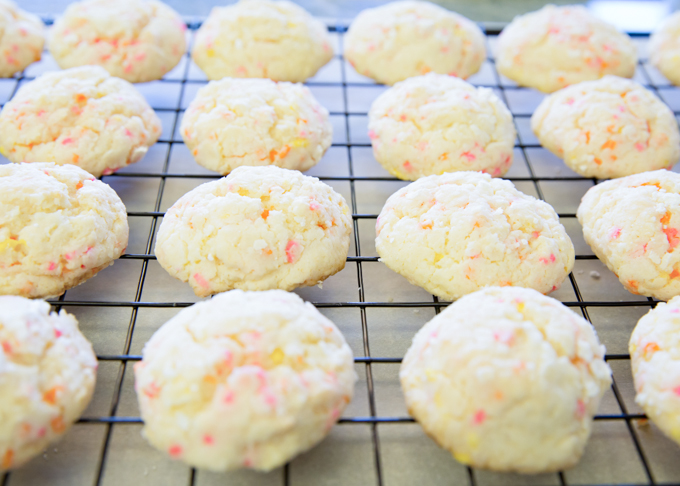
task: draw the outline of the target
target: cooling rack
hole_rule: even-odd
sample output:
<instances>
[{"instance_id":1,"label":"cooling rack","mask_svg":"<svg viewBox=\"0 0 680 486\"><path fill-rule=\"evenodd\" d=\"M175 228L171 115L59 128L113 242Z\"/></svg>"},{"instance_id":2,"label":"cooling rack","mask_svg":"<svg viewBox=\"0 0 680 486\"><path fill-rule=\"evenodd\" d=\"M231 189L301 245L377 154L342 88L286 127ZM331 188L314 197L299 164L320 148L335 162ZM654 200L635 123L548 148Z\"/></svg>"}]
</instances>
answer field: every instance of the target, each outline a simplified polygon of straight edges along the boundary
<instances>
[{"instance_id":1,"label":"cooling rack","mask_svg":"<svg viewBox=\"0 0 680 486\"><path fill-rule=\"evenodd\" d=\"M559 290L550 294L591 321L608 350L606 358L614 372L614 383L603 399L584 457L576 467L560 473L531 476L492 473L461 466L429 439L407 414L398 381L398 366L416 330L448 304L411 285L379 262L373 243L375 219L387 197L406 183L389 176L373 159L367 132L367 112L372 100L386 89L357 74L342 57L341 46L347 24L328 24L338 55L306 84L331 113L335 140L322 162L306 173L320 178L346 197L353 212L353 242L346 268L319 287L300 289L296 292L339 325L353 350L359 379L353 401L327 439L317 447L272 473L234 472L225 475L196 470L170 460L144 443L133 385L132 364L139 359L143 345L161 324L197 299L186 284L173 280L160 267L153 256L154 237L166 209L185 192L218 176L196 165L178 133L183 111L206 80L187 55L163 80L137 85L163 121L163 135L142 161L102 179L116 190L127 206L131 233L126 255L88 282L65 293L51 303L76 315L83 333L92 341L100 363L96 393L87 411L65 438L19 470L0 476L0 486L49 485L325 485L497 485L680 484L680 449L649 422L635 403L626 341L639 317L655 305L655 300L630 294L589 250L574 215L581 197L597 180L580 177L540 146L529 129L530 116L544 95L519 87L496 72L492 55L470 82L492 88L511 109L518 133L512 167L507 176L521 190L553 204L573 241L577 252L575 269ZM671 86L644 58L647 35L635 36L641 55L635 79L656 92L678 114L680 110L680 90ZM47 52L42 60L11 80L0 80L0 103L7 102L24 82L57 67ZM191 20L187 33L189 45L200 22ZM490 54L499 31L487 30Z\"/></svg>"}]
</instances>

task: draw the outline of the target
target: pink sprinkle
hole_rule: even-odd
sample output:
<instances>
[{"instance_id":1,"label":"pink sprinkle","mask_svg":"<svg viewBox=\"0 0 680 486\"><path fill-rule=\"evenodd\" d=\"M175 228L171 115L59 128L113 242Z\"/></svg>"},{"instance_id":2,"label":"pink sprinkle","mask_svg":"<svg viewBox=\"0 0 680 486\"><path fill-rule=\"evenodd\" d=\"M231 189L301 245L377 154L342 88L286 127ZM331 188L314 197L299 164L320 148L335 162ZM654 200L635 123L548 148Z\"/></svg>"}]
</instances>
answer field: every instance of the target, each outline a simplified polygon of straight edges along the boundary
<instances>
[{"instance_id":1,"label":"pink sprinkle","mask_svg":"<svg viewBox=\"0 0 680 486\"><path fill-rule=\"evenodd\" d=\"M89 253L93 248L91 245L90 247L88 247L84 253L85 254Z\"/></svg>"},{"instance_id":2,"label":"pink sprinkle","mask_svg":"<svg viewBox=\"0 0 680 486\"><path fill-rule=\"evenodd\" d=\"M621 228L617 228L615 227L610 230L609 237L611 239L615 239L619 237L621 233Z\"/></svg>"},{"instance_id":3,"label":"pink sprinkle","mask_svg":"<svg viewBox=\"0 0 680 486\"><path fill-rule=\"evenodd\" d=\"M276 405L277 401L276 397L272 394L270 393L266 393L264 397L265 401L269 406L273 407Z\"/></svg>"},{"instance_id":4,"label":"pink sprinkle","mask_svg":"<svg viewBox=\"0 0 680 486\"><path fill-rule=\"evenodd\" d=\"M677 396L680 396L680 386L678 386L674 388L673 391Z\"/></svg>"},{"instance_id":5,"label":"pink sprinkle","mask_svg":"<svg viewBox=\"0 0 680 486\"><path fill-rule=\"evenodd\" d=\"M42 109L38 111L37 114L38 117L42 117L45 113L45 110L42 110Z\"/></svg>"},{"instance_id":6,"label":"pink sprinkle","mask_svg":"<svg viewBox=\"0 0 680 486\"><path fill-rule=\"evenodd\" d=\"M535 231L533 232L532 233L532 238L534 238L534 239L539 237L540 236L540 232L536 231Z\"/></svg>"},{"instance_id":7,"label":"pink sprinkle","mask_svg":"<svg viewBox=\"0 0 680 486\"><path fill-rule=\"evenodd\" d=\"M56 269L57 267L56 263L54 262L50 262L48 265L48 271L52 271Z\"/></svg>"},{"instance_id":8,"label":"pink sprinkle","mask_svg":"<svg viewBox=\"0 0 680 486\"><path fill-rule=\"evenodd\" d=\"M113 169L107 168L101 173L104 175L110 175L116 172L119 169Z\"/></svg>"},{"instance_id":9,"label":"pink sprinkle","mask_svg":"<svg viewBox=\"0 0 680 486\"><path fill-rule=\"evenodd\" d=\"M670 311L672 313L680 313L680 309L675 308Z\"/></svg>"},{"instance_id":10,"label":"pink sprinkle","mask_svg":"<svg viewBox=\"0 0 680 486\"><path fill-rule=\"evenodd\" d=\"M74 142L74 139L69 137L70 138L65 138L62 142L63 145L66 145Z\"/></svg>"},{"instance_id":11,"label":"pink sprinkle","mask_svg":"<svg viewBox=\"0 0 680 486\"><path fill-rule=\"evenodd\" d=\"M199 273L195 273L193 277L196 282L199 285L204 288L208 288L209 284L205 278Z\"/></svg>"},{"instance_id":12,"label":"pink sprinkle","mask_svg":"<svg viewBox=\"0 0 680 486\"><path fill-rule=\"evenodd\" d=\"M618 108L621 113L624 113L626 110L625 106L623 105L619 105Z\"/></svg>"},{"instance_id":13,"label":"pink sprinkle","mask_svg":"<svg viewBox=\"0 0 680 486\"><path fill-rule=\"evenodd\" d=\"M210 435L206 435L203 437L203 441L205 444L210 446L214 444L214 438Z\"/></svg>"},{"instance_id":14,"label":"pink sprinkle","mask_svg":"<svg viewBox=\"0 0 680 486\"><path fill-rule=\"evenodd\" d=\"M634 146L636 150L640 152L644 151L646 147L645 146L644 144L637 142Z\"/></svg>"},{"instance_id":15,"label":"pink sprinkle","mask_svg":"<svg viewBox=\"0 0 680 486\"><path fill-rule=\"evenodd\" d=\"M64 256L67 260L70 260L74 258L76 253L74 250L73 252L65 253Z\"/></svg>"},{"instance_id":16,"label":"pink sprinkle","mask_svg":"<svg viewBox=\"0 0 680 486\"><path fill-rule=\"evenodd\" d=\"M447 53L449 50L450 49L446 46L444 46L440 49L442 53Z\"/></svg>"},{"instance_id":17,"label":"pink sprinkle","mask_svg":"<svg viewBox=\"0 0 680 486\"><path fill-rule=\"evenodd\" d=\"M565 104L572 105L573 105L574 101L574 99L572 98L568 98L565 102Z\"/></svg>"},{"instance_id":18,"label":"pink sprinkle","mask_svg":"<svg viewBox=\"0 0 680 486\"><path fill-rule=\"evenodd\" d=\"M410 171L412 170L412 166L410 162L409 161L405 161L407 162L404 162L403 166L405 170Z\"/></svg>"},{"instance_id":19,"label":"pink sprinkle","mask_svg":"<svg viewBox=\"0 0 680 486\"><path fill-rule=\"evenodd\" d=\"M133 134L132 133L129 129L125 128L125 135L130 138L133 138Z\"/></svg>"},{"instance_id":20,"label":"pink sprinkle","mask_svg":"<svg viewBox=\"0 0 680 486\"><path fill-rule=\"evenodd\" d=\"M496 167L491 173L492 176L495 177L499 176L501 173L501 169L498 167Z\"/></svg>"},{"instance_id":21,"label":"pink sprinkle","mask_svg":"<svg viewBox=\"0 0 680 486\"><path fill-rule=\"evenodd\" d=\"M483 423L486 419L486 414L484 410L483 409L479 409L474 415L473 420L474 424L479 425Z\"/></svg>"},{"instance_id":22,"label":"pink sprinkle","mask_svg":"<svg viewBox=\"0 0 680 486\"><path fill-rule=\"evenodd\" d=\"M70 109L74 115L79 115L82 113L82 109L78 106L75 105L70 108Z\"/></svg>"},{"instance_id":23,"label":"pink sprinkle","mask_svg":"<svg viewBox=\"0 0 680 486\"><path fill-rule=\"evenodd\" d=\"M457 77L457 72L453 71L452 71L447 74L450 76Z\"/></svg>"},{"instance_id":24,"label":"pink sprinkle","mask_svg":"<svg viewBox=\"0 0 680 486\"><path fill-rule=\"evenodd\" d=\"M128 73L132 72L133 68L131 63L127 63L124 68L124 72Z\"/></svg>"},{"instance_id":25,"label":"pink sprinkle","mask_svg":"<svg viewBox=\"0 0 680 486\"><path fill-rule=\"evenodd\" d=\"M227 392L224 397L224 402L228 404L232 403L234 400L235 396L233 392L231 390Z\"/></svg>"},{"instance_id":26,"label":"pink sprinkle","mask_svg":"<svg viewBox=\"0 0 680 486\"><path fill-rule=\"evenodd\" d=\"M550 257L543 257L539 258L539 261L545 264L553 263L557 260L556 259L553 253L552 255L551 253Z\"/></svg>"},{"instance_id":27,"label":"pink sprinkle","mask_svg":"<svg viewBox=\"0 0 680 486\"><path fill-rule=\"evenodd\" d=\"M133 57L135 61L141 61L145 58L146 54L142 52Z\"/></svg>"},{"instance_id":28,"label":"pink sprinkle","mask_svg":"<svg viewBox=\"0 0 680 486\"><path fill-rule=\"evenodd\" d=\"M577 416L579 419L584 417L586 412L586 407L584 402L580 399L578 399L577 404Z\"/></svg>"},{"instance_id":29,"label":"pink sprinkle","mask_svg":"<svg viewBox=\"0 0 680 486\"><path fill-rule=\"evenodd\" d=\"M289 240L286 246L285 251L287 258L287 262L292 264L295 260L296 256L294 252L295 248L299 246L299 244L293 240Z\"/></svg>"},{"instance_id":30,"label":"pink sprinkle","mask_svg":"<svg viewBox=\"0 0 680 486\"><path fill-rule=\"evenodd\" d=\"M472 161L476 159L476 156L468 151L461 154L461 156L467 158L468 162Z\"/></svg>"},{"instance_id":31,"label":"pink sprinkle","mask_svg":"<svg viewBox=\"0 0 680 486\"><path fill-rule=\"evenodd\" d=\"M43 427L41 428L40 428L37 435L38 435L38 438L43 438L46 434L46 429L47 428Z\"/></svg>"},{"instance_id":32,"label":"pink sprinkle","mask_svg":"<svg viewBox=\"0 0 680 486\"><path fill-rule=\"evenodd\" d=\"M368 135L371 140L377 139L378 137L378 136L373 130L369 130Z\"/></svg>"},{"instance_id":33,"label":"pink sprinkle","mask_svg":"<svg viewBox=\"0 0 680 486\"><path fill-rule=\"evenodd\" d=\"M513 343L515 336L513 332L505 330L506 331L495 331L493 335L494 339L499 342L510 345Z\"/></svg>"},{"instance_id":34,"label":"pink sprinkle","mask_svg":"<svg viewBox=\"0 0 680 486\"><path fill-rule=\"evenodd\" d=\"M425 151L427 148L429 144L427 142L423 141L417 144L417 149L421 151Z\"/></svg>"},{"instance_id":35,"label":"pink sprinkle","mask_svg":"<svg viewBox=\"0 0 680 486\"><path fill-rule=\"evenodd\" d=\"M243 463L244 467L251 467L253 463L251 459L250 458L246 458Z\"/></svg>"},{"instance_id":36,"label":"pink sprinkle","mask_svg":"<svg viewBox=\"0 0 680 486\"><path fill-rule=\"evenodd\" d=\"M179 445L174 445L170 447L168 451L169 453L172 457L177 457L181 455L182 453L182 447Z\"/></svg>"},{"instance_id":37,"label":"pink sprinkle","mask_svg":"<svg viewBox=\"0 0 680 486\"><path fill-rule=\"evenodd\" d=\"M236 72L240 74L247 74L247 71L245 67L243 66L239 66L236 68Z\"/></svg>"},{"instance_id":38,"label":"pink sprinkle","mask_svg":"<svg viewBox=\"0 0 680 486\"><path fill-rule=\"evenodd\" d=\"M58 338L62 336L62 332L58 329L55 328L54 330L55 338Z\"/></svg>"},{"instance_id":39,"label":"pink sprinkle","mask_svg":"<svg viewBox=\"0 0 680 486\"><path fill-rule=\"evenodd\" d=\"M558 286L554 285L551 290L551 292L556 290L558 288L556 287Z\"/></svg>"},{"instance_id":40,"label":"pink sprinkle","mask_svg":"<svg viewBox=\"0 0 680 486\"><path fill-rule=\"evenodd\" d=\"M316 201L312 200L309 206L310 210L315 211L319 209L320 207L320 206Z\"/></svg>"}]
</instances>

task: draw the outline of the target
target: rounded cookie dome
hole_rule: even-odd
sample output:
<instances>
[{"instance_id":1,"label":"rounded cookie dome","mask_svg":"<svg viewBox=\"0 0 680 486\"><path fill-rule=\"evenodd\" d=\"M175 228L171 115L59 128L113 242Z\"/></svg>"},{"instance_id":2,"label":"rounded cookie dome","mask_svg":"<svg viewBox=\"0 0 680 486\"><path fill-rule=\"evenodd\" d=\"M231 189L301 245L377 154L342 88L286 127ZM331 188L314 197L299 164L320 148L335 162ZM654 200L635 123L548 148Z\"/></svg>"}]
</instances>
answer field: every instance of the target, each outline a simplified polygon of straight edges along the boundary
<instances>
[{"instance_id":1,"label":"rounded cookie dome","mask_svg":"<svg viewBox=\"0 0 680 486\"><path fill-rule=\"evenodd\" d=\"M391 85L411 77L432 72L451 75L465 79L478 71L486 57L484 34L477 25L465 17L428 2L408 0L392 2L382 6L363 10L351 24L344 40L344 53L346 58L359 73L369 77L380 83Z\"/></svg>"},{"instance_id":2,"label":"rounded cookie dome","mask_svg":"<svg viewBox=\"0 0 680 486\"><path fill-rule=\"evenodd\" d=\"M159 329L145 346L142 361L135 366L136 388L142 417L145 423L143 434L153 446L191 465L217 471L231 470L243 467L266 471L277 467L321 441L339 418L352 397L356 379L352 353L339 330L311 304L303 302L297 295L278 290L262 292L246 292L234 290L184 309Z\"/></svg>"},{"instance_id":3,"label":"rounded cookie dome","mask_svg":"<svg viewBox=\"0 0 680 486\"><path fill-rule=\"evenodd\" d=\"M51 312L48 302L13 296L0 296L0 418L0 473L20 466L39 454L50 444L59 439L81 415L91 399L95 385L97 361L91 345L80 332L75 317L62 310L59 314Z\"/></svg>"},{"instance_id":4,"label":"rounded cookie dome","mask_svg":"<svg viewBox=\"0 0 680 486\"><path fill-rule=\"evenodd\" d=\"M441 174L445 172L476 170L498 176L504 175L512 164L514 143L516 134L511 113L490 88L476 88L463 80L442 74L429 73L423 76L417 76L400 82L380 95L373 103L369 112L369 132L376 160L392 174L401 179L414 180L424 176Z\"/></svg>"},{"instance_id":5,"label":"rounded cookie dome","mask_svg":"<svg viewBox=\"0 0 680 486\"><path fill-rule=\"evenodd\" d=\"M99 65L112 75L130 82L145 82L160 79L178 64L186 50L185 24L181 17L170 7L158 0L82 0L70 4L61 17L57 18L52 28L49 43L50 52L62 69L88 65Z\"/></svg>"},{"instance_id":6,"label":"rounded cookie dome","mask_svg":"<svg viewBox=\"0 0 680 486\"><path fill-rule=\"evenodd\" d=\"M548 5L539 10L516 17L501 33L498 39L496 65L499 72L523 86L532 87L544 92L550 93L569 85L584 81L598 79L608 74L630 78L634 75L637 59L637 50L631 39L611 25L592 16L585 7L579 5L561 6Z\"/></svg>"},{"instance_id":7,"label":"rounded cookie dome","mask_svg":"<svg viewBox=\"0 0 680 486\"><path fill-rule=\"evenodd\" d=\"M81 167L96 177L109 174L141 159L161 135L161 122L144 98L129 82L110 76L102 67L86 66L46 74L22 86L12 100L5 104L0 114L0 152L13 162L53 162L59 165L72 164Z\"/></svg>"},{"instance_id":8,"label":"rounded cookie dome","mask_svg":"<svg viewBox=\"0 0 680 486\"><path fill-rule=\"evenodd\" d=\"M671 439L680 445L680 297L675 297L667 303L660 303L639 320L630 338L629 348L636 393L635 401L641 406L649 418Z\"/></svg>"},{"instance_id":9,"label":"rounded cookie dome","mask_svg":"<svg viewBox=\"0 0 680 486\"><path fill-rule=\"evenodd\" d=\"M40 18L21 9L11 0L0 0L0 77L10 77L26 68L32 63L41 59L44 42L44 26Z\"/></svg>"},{"instance_id":10,"label":"rounded cookie dome","mask_svg":"<svg viewBox=\"0 0 680 486\"><path fill-rule=\"evenodd\" d=\"M667 300L680 294L680 251L677 247L680 242L680 175L663 169L629 176L601 183L591 188L584 196L577 212L577 217L583 228L584 238L597 256L619 279L626 289L633 293Z\"/></svg>"},{"instance_id":11,"label":"rounded cookie dome","mask_svg":"<svg viewBox=\"0 0 680 486\"><path fill-rule=\"evenodd\" d=\"M113 189L76 166L59 166L49 163L0 165L0 293L35 298L45 298L60 295L66 290L80 284L111 264L124 252L128 242L128 228L126 208Z\"/></svg>"},{"instance_id":12,"label":"rounded cookie dome","mask_svg":"<svg viewBox=\"0 0 680 486\"><path fill-rule=\"evenodd\" d=\"M211 81L229 77L252 78L269 78L276 81L302 82L315 75L317 71L331 60L334 54L329 35L324 24L310 15L306 10L289 1L253 0L242 0L235 4L223 7L215 7L196 34L192 55L193 59Z\"/></svg>"},{"instance_id":13,"label":"rounded cookie dome","mask_svg":"<svg viewBox=\"0 0 680 486\"><path fill-rule=\"evenodd\" d=\"M557 91L543 100L531 118L532 129L543 146L559 157L574 171L586 177L609 178L621 177L637 173L671 167L680 160L680 133L676 119L669 107L650 91L634 81L614 76L606 76L598 80L579 83Z\"/></svg>"},{"instance_id":14,"label":"rounded cookie dome","mask_svg":"<svg viewBox=\"0 0 680 486\"><path fill-rule=\"evenodd\" d=\"M648 50L650 63L662 72L663 75L675 85L680 84L680 12L675 12L665 19L650 37L648 45Z\"/></svg>"},{"instance_id":15,"label":"rounded cookie dome","mask_svg":"<svg viewBox=\"0 0 680 486\"><path fill-rule=\"evenodd\" d=\"M492 178L487 174L475 172L454 172L419 179L390 196L380 214L376 224L376 248L382 262L414 284L441 298L453 300L487 286L508 285L532 288L547 293L557 289L572 269L575 257L572 243L553 208L546 203L518 191L510 181Z\"/></svg>"},{"instance_id":16,"label":"rounded cookie dome","mask_svg":"<svg viewBox=\"0 0 680 486\"><path fill-rule=\"evenodd\" d=\"M603 394L611 382L611 372L604 360L604 347L600 345L592 325L557 301L530 289L491 287L462 297L425 325L416 335L401 365L400 378L409 411L431 437L441 446L451 452L458 461L473 467L509 472L536 473L555 471L574 465L581 456L591 431L591 424Z\"/></svg>"},{"instance_id":17,"label":"rounded cookie dome","mask_svg":"<svg viewBox=\"0 0 680 486\"><path fill-rule=\"evenodd\" d=\"M174 277L190 284L195 293L202 297L232 289L257 290L278 289L291 290L300 286L316 285L344 268L349 248L352 218L344 198L327 185L312 177L304 176L300 172L268 166L264 167L239 167L220 180L203 184L183 196L166 213L158 233L155 250L160 265Z\"/></svg>"},{"instance_id":18,"label":"rounded cookie dome","mask_svg":"<svg viewBox=\"0 0 680 486\"><path fill-rule=\"evenodd\" d=\"M182 120L181 133L185 143L199 164L222 174L227 174L238 166L252 166L275 165L282 168L306 171L318 163L332 142L332 129L327 110L319 104L306 86L284 82L277 83L268 79L227 79L212 81L198 91L196 98L189 105Z\"/></svg>"}]
</instances>

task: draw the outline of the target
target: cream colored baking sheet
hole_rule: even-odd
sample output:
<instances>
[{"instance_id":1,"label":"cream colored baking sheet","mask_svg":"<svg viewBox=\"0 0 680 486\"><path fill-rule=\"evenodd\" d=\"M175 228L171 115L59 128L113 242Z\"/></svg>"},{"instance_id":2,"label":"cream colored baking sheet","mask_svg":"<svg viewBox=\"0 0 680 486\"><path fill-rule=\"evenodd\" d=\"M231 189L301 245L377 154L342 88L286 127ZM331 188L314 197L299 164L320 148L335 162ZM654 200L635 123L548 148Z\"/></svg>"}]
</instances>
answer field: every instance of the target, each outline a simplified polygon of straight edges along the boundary
<instances>
[{"instance_id":1,"label":"cream colored baking sheet","mask_svg":"<svg viewBox=\"0 0 680 486\"><path fill-rule=\"evenodd\" d=\"M355 398L344 414L344 419L322 444L271 474L244 472L220 474L194 470L154 450L142 440L131 370L132 361L155 330L179 310L173 303L188 304L197 300L187 285L171 279L146 252L153 249L150 239L161 220L153 212L163 212L184 193L216 175L198 166L182 143L177 130L183 110L206 80L188 57L162 81L137 85L163 120L163 138L141 162L102 179L116 190L131 213L129 255L91 280L63 295L64 308L78 317L82 331L91 340L101 359L95 396L84 417L63 440L20 469L0 479L1 486L230 485L480 485L637 484L680 483L680 448L662 436L656 427L639 418L641 411L635 404L626 342L638 318L651 308L649 300L628 293L597 259L577 259L572 280L552 295L580 311L579 300L594 304L583 307L611 356L616 388L606 393L590 441L580 465L561 474L522 476L466 469L434 444L408 417L398 382L398 363L356 363L358 377ZM358 358L402 358L415 332L436 313L433 297L375 261L374 234L375 217L389 195L406 183L391 179L372 157L367 134L367 112L372 100L385 89L362 77L338 56L307 84L320 101L331 111L335 131L334 145L319 164L307 173L322 178L345 196L356 216L357 246L353 244L350 256L373 257L358 262L352 257L343 271L327 280L322 287L302 288L296 293L315 303L340 327ZM583 179L559 179L577 176L539 145L529 129L529 116L543 96L530 89L519 89L510 81L498 77L490 59L470 82L493 87L514 112L519 135L512 169L508 175L526 193L545 198L559 212L580 257L592 256L573 215L584 192L596 182ZM680 93L642 59L635 79L654 88L674 110L680 111ZM43 61L28 68L23 79L0 80L0 103L6 102L21 83L56 66L47 53ZM646 38L637 39L643 54Z\"/></svg>"}]
</instances>

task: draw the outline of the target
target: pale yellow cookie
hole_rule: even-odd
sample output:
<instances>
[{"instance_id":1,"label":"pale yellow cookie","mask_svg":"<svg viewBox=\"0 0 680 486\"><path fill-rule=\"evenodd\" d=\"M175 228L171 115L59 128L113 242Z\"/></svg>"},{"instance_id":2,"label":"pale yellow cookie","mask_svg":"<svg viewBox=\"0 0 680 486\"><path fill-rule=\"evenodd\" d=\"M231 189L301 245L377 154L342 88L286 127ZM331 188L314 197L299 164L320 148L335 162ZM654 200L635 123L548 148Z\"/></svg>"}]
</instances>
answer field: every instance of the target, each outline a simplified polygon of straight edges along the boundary
<instances>
[{"instance_id":1,"label":"pale yellow cookie","mask_svg":"<svg viewBox=\"0 0 680 486\"><path fill-rule=\"evenodd\" d=\"M407 78L432 72L451 75L465 79L479 70L486 57L484 34L475 23L460 15L428 2L408 0L392 2L382 6L363 10L351 24L344 41L344 56L359 73L385 84L391 85Z\"/></svg>"}]
</instances>

